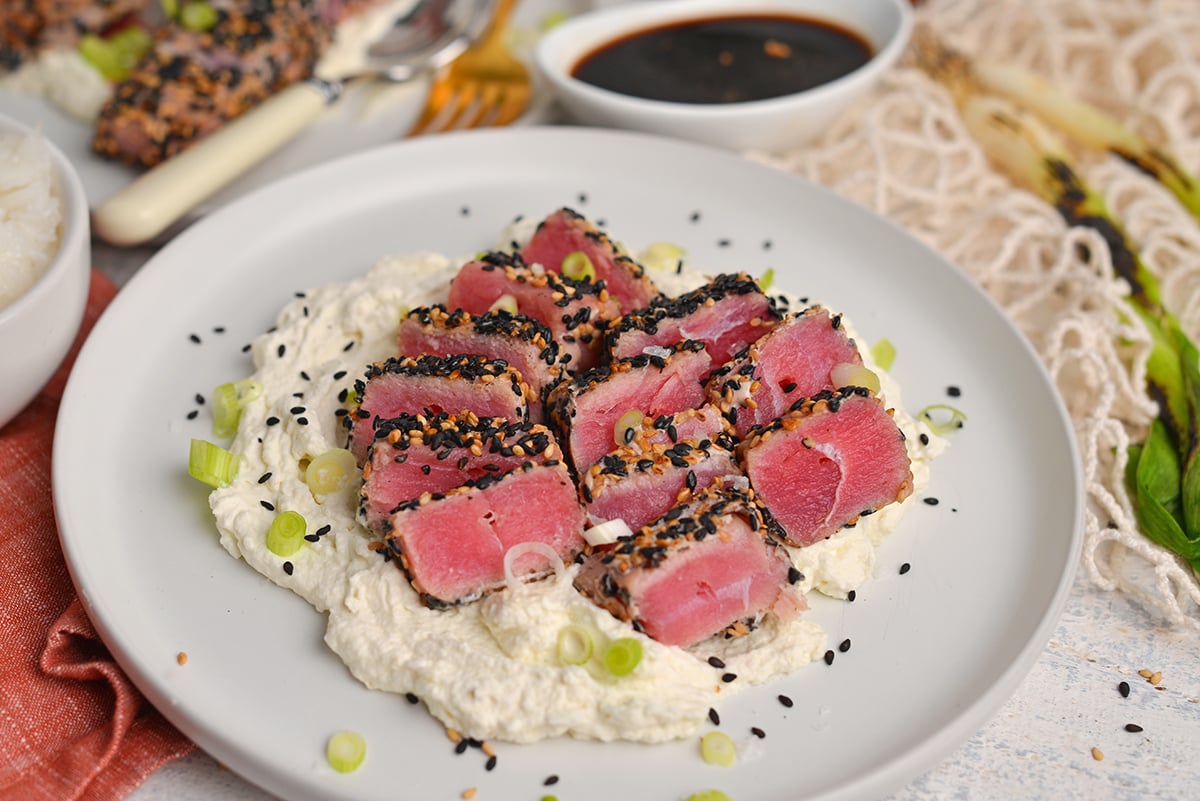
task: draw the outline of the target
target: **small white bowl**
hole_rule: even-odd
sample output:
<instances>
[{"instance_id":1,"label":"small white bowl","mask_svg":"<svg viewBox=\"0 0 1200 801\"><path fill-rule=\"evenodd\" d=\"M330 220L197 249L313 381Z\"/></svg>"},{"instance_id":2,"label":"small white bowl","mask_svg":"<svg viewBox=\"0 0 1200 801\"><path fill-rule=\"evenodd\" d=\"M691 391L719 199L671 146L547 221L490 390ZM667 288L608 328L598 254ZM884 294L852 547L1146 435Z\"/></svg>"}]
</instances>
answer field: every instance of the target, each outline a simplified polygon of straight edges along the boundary
<instances>
[{"instance_id":1,"label":"small white bowl","mask_svg":"<svg viewBox=\"0 0 1200 801\"><path fill-rule=\"evenodd\" d=\"M627 128L701 142L729 149L777 152L807 143L824 131L840 114L866 94L901 55L909 40L914 22L910 0L665 0L613 6L567 20L544 35L535 50L535 63L568 115L575 121L593 126ZM641 99L597 87L570 76L578 62L598 48L630 34L670 24L697 19L755 14L787 15L824 21L859 34L872 47L872 59L856 70L827 84L786 96L762 100L721 104L697 104Z\"/></svg>"},{"instance_id":2,"label":"small white bowl","mask_svg":"<svg viewBox=\"0 0 1200 801\"><path fill-rule=\"evenodd\" d=\"M81 180L72 165L58 148L44 140L48 146L64 206L58 251L52 262L33 285L9 305L0 310L0 428L9 422L40 392L67 354L80 327L86 303L90 277L90 243L89 208ZM0 115L0 131L28 134L30 129L10 118Z\"/></svg>"}]
</instances>

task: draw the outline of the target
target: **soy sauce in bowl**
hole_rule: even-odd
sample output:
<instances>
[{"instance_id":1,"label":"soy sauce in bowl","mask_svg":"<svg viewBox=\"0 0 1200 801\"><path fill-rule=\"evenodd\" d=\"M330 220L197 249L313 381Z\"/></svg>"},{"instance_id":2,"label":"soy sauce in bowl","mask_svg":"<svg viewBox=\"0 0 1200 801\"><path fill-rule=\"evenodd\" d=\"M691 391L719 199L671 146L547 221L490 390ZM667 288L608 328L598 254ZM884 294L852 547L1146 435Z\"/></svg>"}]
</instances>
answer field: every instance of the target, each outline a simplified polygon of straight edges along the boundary
<instances>
[{"instance_id":1,"label":"soy sauce in bowl","mask_svg":"<svg viewBox=\"0 0 1200 801\"><path fill-rule=\"evenodd\" d=\"M651 27L613 39L585 54L571 69L571 76L588 84L628 96L660 101L695 104L727 104L781 97L827 84L866 65L874 55L871 46L856 32L825 21L790 15L765 13L705 17Z\"/></svg>"}]
</instances>

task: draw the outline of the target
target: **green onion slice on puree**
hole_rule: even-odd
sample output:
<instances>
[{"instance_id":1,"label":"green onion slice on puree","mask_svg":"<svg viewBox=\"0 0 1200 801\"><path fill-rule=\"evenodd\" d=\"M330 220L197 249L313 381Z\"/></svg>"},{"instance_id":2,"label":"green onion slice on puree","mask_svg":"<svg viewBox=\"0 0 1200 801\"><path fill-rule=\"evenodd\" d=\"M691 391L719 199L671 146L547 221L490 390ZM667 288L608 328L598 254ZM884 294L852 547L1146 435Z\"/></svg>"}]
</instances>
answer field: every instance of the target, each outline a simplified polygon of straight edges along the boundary
<instances>
[{"instance_id":1,"label":"green onion slice on puree","mask_svg":"<svg viewBox=\"0 0 1200 801\"><path fill-rule=\"evenodd\" d=\"M946 404L933 404L922 409L917 415L918 419L925 422L933 432L939 436L943 436L963 427L968 418L961 410Z\"/></svg>"},{"instance_id":2,"label":"green onion slice on puree","mask_svg":"<svg viewBox=\"0 0 1200 801\"><path fill-rule=\"evenodd\" d=\"M631 637L620 637L609 643L602 656L603 667L613 676L622 677L628 675L633 672L641 661L643 654L642 644L638 639Z\"/></svg>"},{"instance_id":3,"label":"green onion slice on puree","mask_svg":"<svg viewBox=\"0 0 1200 801\"><path fill-rule=\"evenodd\" d=\"M226 486L235 478L239 467L239 458L234 454L219 446L205 440L191 439L188 466L189 475L215 488Z\"/></svg>"},{"instance_id":4,"label":"green onion slice on puree","mask_svg":"<svg viewBox=\"0 0 1200 801\"><path fill-rule=\"evenodd\" d=\"M591 659L594 649L594 639L589 628L580 624L568 624L559 631L557 639L557 654L561 662L568 665L584 665Z\"/></svg>"},{"instance_id":5,"label":"green onion slice on puree","mask_svg":"<svg viewBox=\"0 0 1200 801\"><path fill-rule=\"evenodd\" d=\"M292 556L302 547L306 530L306 519L296 511L285 511L276 516L267 531L265 544L269 551L277 556L284 557Z\"/></svg>"},{"instance_id":6,"label":"green onion slice on puree","mask_svg":"<svg viewBox=\"0 0 1200 801\"><path fill-rule=\"evenodd\" d=\"M332 768L340 773L349 773L358 769L364 761L366 753L366 741L361 734L351 731L337 731L329 737L326 747L326 758Z\"/></svg>"},{"instance_id":7,"label":"green onion slice on puree","mask_svg":"<svg viewBox=\"0 0 1200 801\"><path fill-rule=\"evenodd\" d=\"M649 245L641 253L639 259L643 266L648 270L663 272L674 272L680 267L686 255L686 251L677 244L665 242L657 242Z\"/></svg>"},{"instance_id":8,"label":"green onion slice on puree","mask_svg":"<svg viewBox=\"0 0 1200 801\"><path fill-rule=\"evenodd\" d=\"M871 354L873 359L880 368L885 371L890 370L896 357L896 350L893 344L888 339L884 338L877 341L871 348Z\"/></svg>"},{"instance_id":9,"label":"green onion slice on puree","mask_svg":"<svg viewBox=\"0 0 1200 801\"><path fill-rule=\"evenodd\" d=\"M345 487L358 473L357 463L353 455L347 449L335 448L321 454L312 459L305 471L305 480L311 492L317 496L327 495L338 491Z\"/></svg>"},{"instance_id":10,"label":"green onion slice on puree","mask_svg":"<svg viewBox=\"0 0 1200 801\"><path fill-rule=\"evenodd\" d=\"M263 389L261 384L251 379L243 379L235 382L226 382L216 387L212 393L211 403L214 435L221 437L230 437L236 434L242 411L247 403L261 396Z\"/></svg>"}]
</instances>

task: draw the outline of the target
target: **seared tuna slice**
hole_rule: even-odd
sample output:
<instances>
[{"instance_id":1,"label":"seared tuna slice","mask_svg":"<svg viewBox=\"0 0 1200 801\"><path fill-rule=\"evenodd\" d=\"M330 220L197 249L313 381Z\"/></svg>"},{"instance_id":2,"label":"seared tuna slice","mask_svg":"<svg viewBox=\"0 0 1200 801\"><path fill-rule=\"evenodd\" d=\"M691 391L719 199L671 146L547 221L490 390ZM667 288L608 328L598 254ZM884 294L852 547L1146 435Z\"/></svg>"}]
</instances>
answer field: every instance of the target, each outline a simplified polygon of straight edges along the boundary
<instances>
[{"instance_id":1,"label":"seared tuna slice","mask_svg":"<svg viewBox=\"0 0 1200 801\"><path fill-rule=\"evenodd\" d=\"M363 474L364 480L360 494L360 518L372 530L379 531L392 510L402 502L418 498L424 493L442 493L492 473L508 472L529 463L538 464L561 460L561 453L549 430L540 425L467 415L449 415L442 413L430 417L423 415L405 415L381 422L375 426L375 436Z\"/></svg>"},{"instance_id":2,"label":"seared tuna slice","mask_svg":"<svg viewBox=\"0 0 1200 801\"><path fill-rule=\"evenodd\" d=\"M769 520L748 492L715 485L697 495L692 502L674 507L667 515L587 557L576 578L576 587L600 606L662 643L686 647L723 631L742 632L748 619L752 624L773 607L793 611L804 603L790 586L801 578L779 544L768 535Z\"/></svg>"},{"instance_id":3,"label":"seared tuna slice","mask_svg":"<svg viewBox=\"0 0 1200 801\"><path fill-rule=\"evenodd\" d=\"M470 412L479 417L500 418L520 422L529 420L529 405L534 399L532 391L517 371L505 362L491 360L481 356L424 356L393 358L368 366L364 378L356 381L355 388L359 402L358 408L341 418L348 431L348 448L361 464L365 461L368 449L376 437L375 428L380 422L404 414L426 414Z\"/></svg>"},{"instance_id":4,"label":"seared tuna slice","mask_svg":"<svg viewBox=\"0 0 1200 801\"><path fill-rule=\"evenodd\" d=\"M545 269L561 274L563 261L571 253L582 253L589 259L595 271L595 280L604 282L611 296L619 302L624 312L646 306L660 293L646 275L643 267L627 256L620 253L609 237L581 215L571 209L563 208L553 213L540 223L533 235L519 253L526 264L541 264Z\"/></svg>"},{"instance_id":5,"label":"seared tuna slice","mask_svg":"<svg viewBox=\"0 0 1200 801\"><path fill-rule=\"evenodd\" d=\"M447 303L447 308L461 308L472 314L482 314L494 308L496 304L509 304L508 311L538 320L549 328L561 347L561 360L574 370L582 371L599 364L603 343L603 327L619 314L619 305L610 298L603 284L566 279L553 272L529 267L517 256L494 252L462 266L451 283Z\"/></svg>"},{"instance_id":6,"label":"seared tuna slice","mask_svg":"<svg viewBox=\"0 0 1200 801\"><path fill-rule=\"evenodd\" d=\"M523 316L499 311L474 316L460 309L450 313L443 304L413 309L400 323L398 334L398 350L400 354L415 356L428 353L439 355L461 354L482 355L497 361L504 361L519 371L523 379L532 388L535 398L529 411L534 422L542 421L542 402L546 393L564 374L559 348L550 331L543 324Z\"/></svg>"},{"instance_id":7,"label":"seared tuna slice","mask_svg":"<svg viewBox=\"0 0 1200 801\"><path fill-rule=\"evenodd\" d=\"M574 559L583 547L584 513L578 501L577 492L566 467L560 463L536 465L531 463L506 473L489 474L445 493L431 493L401 504L383 526L386 543L426 605L437 608L473 600L504 585L504 556L510 548L530 541L548 544L566 563ZM530 564L524 561L515 566L526 572L543 573L544 564Z\"/></svg>"},{"instance_id":8,"label":"seared tuna slice","mask_svg":"<svg viewBox=\"0 0 1200 801\"><path fill-rule=\"evenodd\" d=\"M714 364L721 365L732 359L744 348L764 335L780 321L781 315L775 302L762 292L756 280L744 273L719 275L708 284L672 299L659 299L647 308L628 313L609 327L607 339L612 358L622 358L642 353L647 347L668 346L681 339L704 340Z\"/></svg>"},{"instance_id":9,"label":"seared tuna slice","mask_svg":"<svg viewBox=\"0 0 1200 801\"><path fill-rule=\"evenodd\" d=\"M660 517L678 504L690 500L693 494L706 488L716 479L742 474L732 452L734 445L732 438L722 433L718 442L708 439L681 442L668 446L659 444L647 451L631 446L622 447L604 457L585 472L580 481L580 491L592 523L608 520L621 519L634 530Z\"/></svg>"},{"instance_id":10,"label":"seared tuna slice","mask_svg":"<svg viewBox=\"0 0 1200 801\"><path fill-rule=\"evenodd\" d=\"M702 405L705 393L701 378L709 372L711 362L702 342L688 340L676 343L667 356L642 354L591 370L555 388L547 399L548 416L577 472L581 474L604 455L624 444L624 431L618 434L618 423L632 415L659 417Z\"/></svg>"},{"instance_id":11,"label":"seared tuna slice","mask_svg":"<svg viewBox=\"0 0 1200 801\"><path fill-rule=\"evenodd\" d=\"M102 32L141 11L149 5L148 0L0 0L0 73L20 66L21 62L43 48L64 48L74 46L82 34Z\"/></svg>"},{"instance_id":12,"label":"seared tuna slice","mask_svg":"<svg viewBox=\"0 0 1200 801\"><path fill-rule=\"evenodd\" d=\"M798 401L791 410L765 427L754 429L740 447L741 460L752 487L785 533L789 543L800 547L827 536L890 503L903 500L912 492L912 476L903 433L881 401L863 387L847 387Z\"/></svg>"},{"instance_id":13,"label":"seared tuna slice","mask_svg":"<svg viewBox=\"0 0 1200 801\"><path fill-rule=\"evenodd\" d=\"M671 415L644 416L639 423L631 429L632 433L624 433L622 440L628 440L627 445L643 452L649 451L656 445L668 447L676 443L686 441L711 440L722 441L724 437L732 435L733 429L717 407L707 403L695 409L687 409Z\"/></svg>"},{"instance_id":14,"label":"seared tuna slice","mask_svg":"<svg viewBox=\"0 0 1200 801\"><path fill-rule=\"evenodd\" d=\"M730 362L715 371L708 382L710 399L722 409L741 437L755 425L764 425L784 413L796 400L836 387L830 373L840 364L861 365L862 360L855 343L841 327L841 315L832 315L823 307L813 306L781 323Z\"/></svg>"}]
</instances>

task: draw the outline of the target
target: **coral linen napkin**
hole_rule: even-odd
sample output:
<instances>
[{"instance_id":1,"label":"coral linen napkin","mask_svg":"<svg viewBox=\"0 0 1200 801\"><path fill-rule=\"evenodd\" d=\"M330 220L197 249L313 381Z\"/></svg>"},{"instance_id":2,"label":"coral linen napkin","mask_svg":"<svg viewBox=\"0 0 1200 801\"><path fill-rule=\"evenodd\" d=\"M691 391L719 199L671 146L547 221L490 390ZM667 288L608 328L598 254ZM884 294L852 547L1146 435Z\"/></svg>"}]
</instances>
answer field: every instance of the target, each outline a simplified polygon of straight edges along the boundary
<instances>
[{"instance_id":1,"label":"coral linen napkin","mask_svg":"<svg viewBox=\"0 0 1200 801\"><path fill-rule=\"evenodd\" d=\"M0 798L20 801L86 799L90 801L118 800L133 790L159 765L189 753L195 746L161 717L116 665L83 610L70 579L58 541L51 496L51 449L55 420L67 376L82 341L117 290L107 278L93 270L85 319L71 352L39 396L0 433Z\"/></svg>"}]
</instances>

